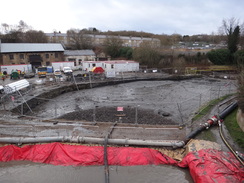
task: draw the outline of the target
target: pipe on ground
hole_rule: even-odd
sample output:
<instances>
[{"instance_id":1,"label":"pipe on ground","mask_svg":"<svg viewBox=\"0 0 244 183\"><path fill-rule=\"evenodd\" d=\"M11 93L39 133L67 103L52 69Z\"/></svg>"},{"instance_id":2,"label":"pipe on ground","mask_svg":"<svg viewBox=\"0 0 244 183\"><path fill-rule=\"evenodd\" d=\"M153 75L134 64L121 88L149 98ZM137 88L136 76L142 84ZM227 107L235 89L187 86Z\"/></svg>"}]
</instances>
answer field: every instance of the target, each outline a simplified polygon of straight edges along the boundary
<instances>
[{"instance_id":1,"label":"pipe on ground","mask_svg":"<svg viewBox=\"0 0 244 183\"><path fill-rule=\"evenodd\" d=\"M211 118L199 128L193 131L186 136L185 140L181 141L166 141L146 140L124 139L108 139L107 142L108 144L117 145L127 145L146 146L170 147L176 148L180 148L184 146L188 141L204 130L207 129L213 125L219 124L217 123L221 121L225 118L225 117L237 107L237 102L234 102L221 112L219 116L214 116ZM61 136L58 137L5 137L0 137L0 143L16 144L37 143L61 142L83 143L89 143L104 144L105 142L105 138L83 137Z\"/></svg>"},{"instance_id":2,"label":"pipe on ground","mask_svg":"<svg viewBox=\"0 0 244 183\"><path fill-rule=\"evenodd\" d=\"M222 111L221 112L219 115L219 118L222 119L223 119L237 107L238 105L237 101L236 101L232 103Z\"/></svg>"},{"instance_id":3,"label":"pipe on ground","mask_svg":"<svg viewBox=\"0 0 244 183\"><path fill-rule=\"evenodd\" d=\"M62 136L58 137L9 137L0 137L0 143L15 144L22 145L20 144L33 143L41 143L58 142L62 142L83 143L89 143L104 144L105 140L104 138L83 137ZM177 148L182 147L185 145L184 141L166 141L146 140L125 139L108 139L107 143L109 144L118 145L126 145L147 146L153 146L166 147L170 147Z\"/></svg>"},{"instance_id":4,"label":"pipe on ground","mask_svg":"<svg viewBox=\"0 0 244 183\"><path fill-rule=\"evenodd\" d=\"M237 101L235 101L228 106L222 111L220 113L218 116L216 115L209 119L208 119L206 123L205 123L201 126L195 130L191 132L186 136L185 141L184 139L185 144L191 139L198 135L198 134L206 129L210 128L213 125L218 125L218 122L223 122L223 119L237 107L238 105Z\"/></svg>"}]
</instances>

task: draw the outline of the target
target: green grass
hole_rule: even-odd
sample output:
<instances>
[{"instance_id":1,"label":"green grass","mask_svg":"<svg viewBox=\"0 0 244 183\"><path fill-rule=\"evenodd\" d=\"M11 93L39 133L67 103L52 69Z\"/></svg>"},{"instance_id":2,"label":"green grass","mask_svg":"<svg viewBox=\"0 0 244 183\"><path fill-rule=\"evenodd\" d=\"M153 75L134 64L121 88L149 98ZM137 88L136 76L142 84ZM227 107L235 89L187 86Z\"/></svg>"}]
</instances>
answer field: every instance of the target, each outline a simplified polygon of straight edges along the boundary
<instances>
[{"instance_id":1,"label":"green grass","mask_svg":"<svg viewBox=\"0 0 244 183\"><path fill-rule=\"evenodd\" d=\"M237 112L237 108L236 110L232 111L232 113L227 116L224 120L224 123L230 134L233 140L242 148L244 148L244 133L239 126L237 122L236 116Z\"/></svg>"},{"instance_id":2,"label":"green grass","mask_svg":"<svg viewBox=\"0 0 244 183\"><path fill-rule=\"evenodd\" d=\"M222 101L231 96L232 96L232 94L230 95L226 95L222 97L221 97L218 99L211 100L211 101L201 108L200 109L197 113L197 115L192 118L192 121L195 121L206 115L211 109L221 101Z\"/></svg>"},{"instance_id":3,"label":"green grass","mask_svg":"<svg viewBox=\"0 0 244 183\"><path fill-rule=\"evenodd\" d=\"M197 137L197 139L200 139L213 142L216 142L216 138L213 133L209 128L208 130L202 131Z\"/></svg>"}]
</instances>

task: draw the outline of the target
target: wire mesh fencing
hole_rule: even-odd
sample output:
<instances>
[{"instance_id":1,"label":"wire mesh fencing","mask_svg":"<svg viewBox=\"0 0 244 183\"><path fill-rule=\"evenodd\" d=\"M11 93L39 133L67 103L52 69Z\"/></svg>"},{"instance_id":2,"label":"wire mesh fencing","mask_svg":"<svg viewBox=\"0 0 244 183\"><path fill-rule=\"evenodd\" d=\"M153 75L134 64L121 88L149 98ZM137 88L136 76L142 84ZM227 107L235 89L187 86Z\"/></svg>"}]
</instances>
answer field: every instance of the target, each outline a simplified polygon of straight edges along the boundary
<instances>
[{"instance_id":1,"label":"wire mesh fencing","mask_svg":"<svg viewBox=\"0 0 244 183\"><path fill-rule=\"evenodd\" d=\"M228 80L219 82L217 81L206 80L198 79L200 80L184 81L153 81L143 82L143 81L134 83L97 88L75 91L77 92L66 93L52 99L40 97L35 97L36 106L27 114L43 119L50 118L64 118L67 120L77 120L95 122L111 122L118 121L122 123L139 124L172 125L191 125L191 119L199 109L210 101L236 92L237 89L236 82ZM9 96L7 101L10 101L12 106L5 106L6 110L18 105L25 106L21 100L11 101L11 96ZM118 107L124 108L119 112ZM23 110L19 110L20 114L23 114ZM31 96L24 96L26 99Z\"/></svg>"}]
</instances>

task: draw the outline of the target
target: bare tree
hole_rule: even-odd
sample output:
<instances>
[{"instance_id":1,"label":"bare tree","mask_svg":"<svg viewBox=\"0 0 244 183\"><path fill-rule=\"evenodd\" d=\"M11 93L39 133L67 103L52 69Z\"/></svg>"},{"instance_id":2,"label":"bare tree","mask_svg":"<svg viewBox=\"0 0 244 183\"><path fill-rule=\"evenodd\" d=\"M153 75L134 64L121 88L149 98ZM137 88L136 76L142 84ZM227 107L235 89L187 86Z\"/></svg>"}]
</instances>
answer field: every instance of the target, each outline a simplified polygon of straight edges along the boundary
<instances>
[{"instance_id":1,"label":"bare tree","mask_svg":"<svg viewBox=\"0 0 244 183\"><path fill-rule=\"evenodd\" d=\"M67 36L70 42L70 45L71 49L78 49L76 50L85 49L91 49L92 47L92 40L90 35L89 34L85 34L84 31L77 29L71 29L67 31Z\"/></svg>"},{"instance_id":2,"label":"bare tree","mask_svg":"<svg viewBox=\"0 0 244 183\"><path fill-rule=\"evenodd\" d=\"M3 41L4 42L14 42L12 43L24 42L25 36L25 34L24 33L29 30L31 30L31 27L26 24L23 20L20 20L19 24L17 25L10 25L6 23L1 24L1 26L4 31L4 35L1 36L1 38Z\"/></svg>"},{"instance_id":3,"label":"bare tree","mask_svg":"<svg viewBox=\"0 0 244 183\"><path fill-rule=\"evenodd\" d=\"M102 48L98 46L94 46L93 50L96 56L97 59L99 57L97 56L103 52L103 49Z\"/></svg>"},{"instance_id":4,"label":"bare tree","mask_svg":"<svg viewBox=\"0 0 244 183\"><path fill-rule=\"evenodd\" d=\"M237 20L237 19L233 17L229 19L224 19L222 23L222 25L219 30L227 36L227 45L230 52L230 63L233 64L234 62L234 58L233 54L238 50L238 45L240 41L240 31L241 33L240 27L239 20Z\"/></svg>"},{"instance_id":5,"label":"bare tree","mask_svg":"<svg viewBox=\"0 0 244 183\"><path fill-rule=\"evenodd\" d=\"M222 21L222 25L219 29L219 33L222 34L223 34L227 35L232 34L233 31L235 27L239 25L239 20L235 19L237 18L232 17L228 19L223 19Z\"/></svg>"},{"instance_id":6,"label":"bare tree","mask_svg":"<svg viewBox=\"0 0 244 183\"><path fill-rule=\"evenodd\" d=\"M17 27L18 31L23 32L25 32L32 29L28 24L27 26L27 22L26 24L23 20L20 20L19 22L19 26L18 24Z\"/></svg>"},{"instance_id":7,"label":"bare tree","mask_svg":"<svg viewBox=\"0 0 244 183\"><path fill-rule=\"evenodd\" d=\"M47 37L43 31L30 30L26 32L25 31L24 38L24 42L31 43L47 43L48 41Z\"/></svg>"},{"instance_id":8,"label":"bare tree","mask_svg":"<svg viewBox=\"0 0 244 183\"><path fill-rule=\"evenodd\" d=\"M241 50L242 49L244 49L244 21L240 26L240 42L239 42Z\"/></svg>"},{"instance_id":9,"label":"bare tree","mask_svg":"<svg viewBox=\"0 0 244 183\"><path fill-rule=\"evenodd\" d=\"M134 49L133 54L133 59L140 62L140 64L145 65L147 65L149 67L157 67L159 63L161 58L160 53L149 43L151 42L143 42L140 46L140 47Z\"/></svg>"},{"instance_id":10,"label":"bare tree","mask_svg":"<svg viewBox=\"0 0 244 183\"><path fill-rule=\"evenodd\" d=\"M122 43L123 43L121 39L119 37L115 36L108 36L104 42L104 49L106 54L112 56L110 57L115 58L119 57L120 51L120 50L122 47Z\"/></svg>"},{"instance_id":11,"label":"bare tree","mask_svg":"<svg viewBox=\"0 0 244 183\"><path fill-rule=\"evenodd\" d=\"M8 33L10 28L10 26L6 23L2 23L1 25L1 29L5 32L3 33Z\"/></svg>"}]
</instances>

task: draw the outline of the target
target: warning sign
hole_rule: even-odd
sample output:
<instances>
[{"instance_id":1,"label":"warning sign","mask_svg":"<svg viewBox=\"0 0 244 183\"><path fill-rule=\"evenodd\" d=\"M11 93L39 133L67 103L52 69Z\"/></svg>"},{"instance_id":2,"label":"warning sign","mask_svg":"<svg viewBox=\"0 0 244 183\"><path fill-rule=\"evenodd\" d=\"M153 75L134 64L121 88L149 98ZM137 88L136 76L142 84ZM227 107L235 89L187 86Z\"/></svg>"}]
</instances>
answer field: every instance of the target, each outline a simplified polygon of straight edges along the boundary
<instances>
[{"instance_id":1,"label":"warning sign","mask_svg":"<svg viewBox=\"0 0 244 183\"><path fill-rule=\"evenodd\" d=\"M123 111L123 107L117 107L117 111Z\"/></svg>"}]
</instances>

